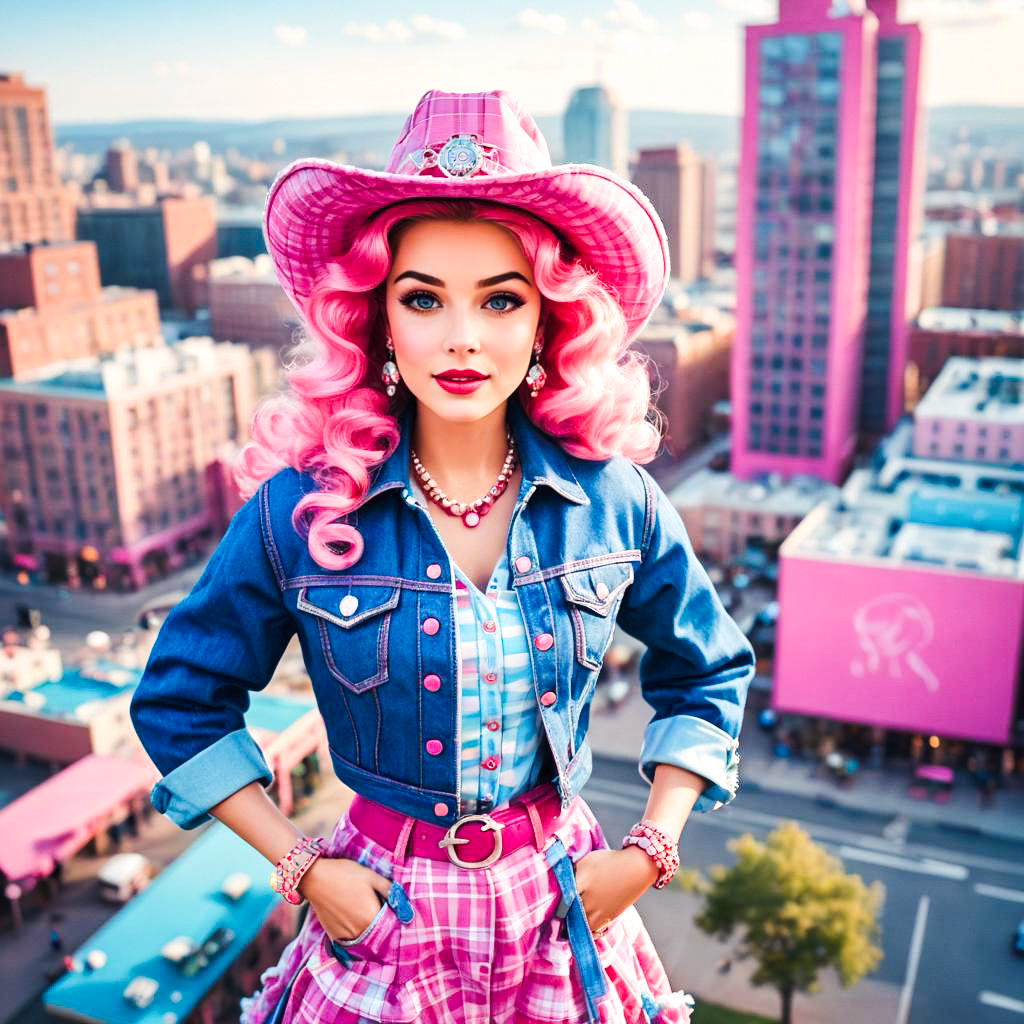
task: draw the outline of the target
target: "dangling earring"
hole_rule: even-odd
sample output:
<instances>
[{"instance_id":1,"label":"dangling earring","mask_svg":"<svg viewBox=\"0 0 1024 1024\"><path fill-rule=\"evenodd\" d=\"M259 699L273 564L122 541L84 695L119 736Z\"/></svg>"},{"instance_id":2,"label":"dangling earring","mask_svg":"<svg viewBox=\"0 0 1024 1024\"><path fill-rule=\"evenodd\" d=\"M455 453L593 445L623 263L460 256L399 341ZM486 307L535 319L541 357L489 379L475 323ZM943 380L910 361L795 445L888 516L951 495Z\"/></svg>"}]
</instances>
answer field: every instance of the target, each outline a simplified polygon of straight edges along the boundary
<instances>
[{"instance_id":1,"label":"dangling earring","mask_svg":"<svg viewBox=\"0 0 1024 1024\"><path fill-rule=\"evenodd\" d=\"M536 398L540 391L545 385L547 377L546 372L538 359L543 346L542 341L538 338L535 342L533 349L535 360L529 368L525 379L530 389L530 398Z\"/></svg>"},{"instance_id":2,"label":"dangling earring","mask_svg":"<svg viewBox=\"0 0 1024 1024\"><path fill-rule=\"evenodd\" d=\"M390 336L385 335L385 341L389 355L389 357L382 367L381 376L384 383L386 392L388 396L394 396L396 392L396 386L401 378L396 364L394 361L394 350L393 343Z\"/></svg>"}]
</instances>

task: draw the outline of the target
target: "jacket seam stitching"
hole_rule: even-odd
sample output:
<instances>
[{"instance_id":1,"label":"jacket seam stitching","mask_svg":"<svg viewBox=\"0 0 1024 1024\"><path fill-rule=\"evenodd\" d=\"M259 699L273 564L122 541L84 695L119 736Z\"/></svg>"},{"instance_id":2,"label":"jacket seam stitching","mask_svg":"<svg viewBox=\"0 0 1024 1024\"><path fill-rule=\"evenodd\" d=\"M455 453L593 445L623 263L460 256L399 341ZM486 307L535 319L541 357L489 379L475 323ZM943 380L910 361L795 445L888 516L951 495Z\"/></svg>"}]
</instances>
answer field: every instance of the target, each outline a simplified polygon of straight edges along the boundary
<instances>
[{"instance_id":1,"label":"jacket seam stitching","mask_svg":"<svg viewBox=\"0 0 1024 1024\"><path fill-rule=\"evenodd\" d=\"M283 566L273 533L270 520L269 501L269 481L264 481L260 488L259 506L261 529L261 537L265 553L272 565L279 590L283 589L285 578Z\"/></svg>"},{"instance_id":2,"label":"jacket seam stitching","mask_svg":"<svg viewBox=\"0 0 1024 1024\"><path fill-rule=\"evenodd\" d=\"M283 589L294 589L317 585L352 586L389 586L412 590L441 593L447 593L452 585L448 583L433 583L405 580L399 577L377 576L342 576L311 575L313 576L298 576L283 581Z\"/></svg>"},{"instance_id":3,"label":"jacket seam stitching","mask_svg":"<svg viewBox=\"0 0 1024 1024\"><path fill-rule=\"evenodd\" d=\"M646 559L653 534L653 521L654 497L652 485L652 481L647 474L637 469L643 483L645 492L645 517L641 544L642 558Z\"/></svg>"},{"instance_id":4,"label":"jacket seam stitching","mask_svg":"<svg viewBox=\"0 0 1024 1024\"><path fill-rule=\"evenodd\" d=\"M537 570L520 576L513 580L513 588L532 583L543 582L555 577L564 575L569 572L611 564L630 563L641 560L641 552L635 548L619 552L612 552L607 554L565 563L561 565L541 570Z\"/></svg>"},{"instance_id":5,"label":"jacket seam stitching","mask_svg":"<svg viewBox=\"0 0 1024 1024\"><path fill-rule=\"evenodd\" d=\"M389 618L385 617L379 631L378 639L377 668L376 674L360 681L351 680L343 674L337 665L334 658L327 629L323 619L317 619L325 660L333 676L347 688L356 693L362 693L381 685L386 679L386 665L381 666L380 645L380 634L385 633L389 625Z\"/></svg>"}]
</instances>

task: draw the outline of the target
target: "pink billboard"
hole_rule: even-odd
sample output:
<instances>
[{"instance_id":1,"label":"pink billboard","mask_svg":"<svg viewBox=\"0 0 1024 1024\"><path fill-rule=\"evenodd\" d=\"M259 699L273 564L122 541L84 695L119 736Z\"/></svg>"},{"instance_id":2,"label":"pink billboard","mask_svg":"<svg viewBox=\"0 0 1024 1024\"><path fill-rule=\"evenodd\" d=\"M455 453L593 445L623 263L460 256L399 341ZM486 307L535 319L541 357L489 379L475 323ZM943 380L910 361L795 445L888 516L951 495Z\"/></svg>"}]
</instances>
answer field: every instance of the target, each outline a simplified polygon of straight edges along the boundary
<instances>
[{"instance_id":1,"label":"pink billboard","mask_svg":"<svg viewBox=\"0 0 1024 1024\"><path fill-rule=\"evenodd\" d=\"M855 564L782 555L773 708L796 713L955 738L1003 744L1009 741L1018 678L1024 605L1024 583L927 568Z\"/></svg>"}]
</instances>

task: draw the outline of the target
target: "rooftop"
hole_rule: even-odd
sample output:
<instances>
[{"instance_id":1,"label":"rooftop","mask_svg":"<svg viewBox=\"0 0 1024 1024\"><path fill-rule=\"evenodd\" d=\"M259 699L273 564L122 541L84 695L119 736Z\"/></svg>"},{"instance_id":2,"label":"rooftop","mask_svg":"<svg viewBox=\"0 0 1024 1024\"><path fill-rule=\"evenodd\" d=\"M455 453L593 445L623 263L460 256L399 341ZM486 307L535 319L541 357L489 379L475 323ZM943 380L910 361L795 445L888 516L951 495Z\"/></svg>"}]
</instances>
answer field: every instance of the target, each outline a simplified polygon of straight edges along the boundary
<instances>
[{"instance_id":1,"label":"rooftop","mask_svg":"<svg viewBox=\"0 0 1024 1024\"><path fill-rule=\"evenodd\" d=\"M242 256L225 257L212 261L209 265L209 277L211 281L218 280L252 281L263 283L272 283L279 286L269 254L263 253L252 259Z\"/></svg>"},{"instance_id":2,"label":"rooftop","mask_svg":"<svg viewBox=\"0 0 1024 1024\"><path fill-rule=\"evenodd\" d=\"M854 470L835 499L821 503L801 522L782 546L787 555L830 557L849 562L910 566L927 566L999 578L1024 580L1024 546L1020 543L1024 518L1024 472L1000 466L913 456L910 452L912 426L905 422L882 444L876 466Z\"/></svg>"},{"instance_id":3,"label":"rooftop","mask_svg":"<svg viewBox=\"0 0 1024 1024\"><path fill-rule=\"evenodd\" d=\"M711 506L749 510L753 508L777 515L790 516L804 516L824 498L839 492L835 486L810 476L797 475L787 480L779 474L772 474L755 481L745 481L728 472L716 472L703 468L687 478L669 492L669 497L676 508Z\"/></svg>"},{"instance_id":4,"label":"rooftop","mask_svg":"<svg viewBox=\"0 0 1024 1024\"><path fill-rule=\"evenodd\" d=\"M99 1024L176 1024L188 1017L243 950L255 938L280 900L270 888L267 862L260 853L220 823L214 823L142 892L77 950L75 956L83 961L96 949L107 957L102 967L66 975L43 993L44 1008L49 1012ZM163 946L181 935L200 945L216 928L229 928L234 938L204 967L190 977L162 954ZM141 1009L124 997L124 989L138 975L152 979L159 986L150 1005ZM220 891L227 877L240 872L249 875L252 885L238 900L231 899Z\"/></svg>"},{"instance_id":5,"label":"rooftop","mask_svg":"<svg viewBox=\"0 0 1024 1024\"><path fill-rule=\"evenodd\" d=\"M183 340L174 345L122 349L99 357L91 356L54 364L55 370L48 376L28 380L0 379L0 391L68 397L107 398L116 395L122 399L131 388L164 386L170 376L198 373L213 375L223 370L232 354L237 351L249 352L245 346L230 342L220 342L208 337L191 337Z\"/></svg>"},{"instance_id":6,"label":"rooftop","mask_svg":"<svg viewBox=\"0 0 1024 1024\"><path fill-rule=\"evenodd\" d=\"M26 691L14 690L0 700L0 708L13 704L22 706L38 714L88 721L91 712L99 702L130 695L135 688L141 675L138 670L112 664L87 673L78 668L67 669L60 680L42 682Z\"/></svg>"},{"instance_id":7,"label":"rooftop","mask_svg":"<svg viewBox=\"0 0 1024 1024\"><path fill-rule=\"evenodd\" d=\"M44 681L26 690L14 690L0 698L0 709L27 710L39 715L88 721L91 713L99 703L131 695L142 676L142 671L102 659L88 669L78 668L66 669L59 680ZM283 733L315 707L315 703L307 699L257 692L250 695L250 707L245 716L246 726L276 734Z\"/></svg>"},{"instance_id":8,"label":"rooftop","mask_svg":"<svg viewBox=\"0 0 1024 1024\"><path fill-rule=\"evenodd\" d=\"M10 880L46 876L56 863L82 847L85 834L120 804L148 791L159 776L148 759L89 754L50 777L0 810L0 870Z\"/></svg>"},{"instance_id":9,"label":"rooftop","mask_svg":"<svg viewBox=\"0 0 1024 1024\"><path fill-rule=\"evenodd\" d=\"M1021 393L1024 382L1024 364L1021 360L992 358L976 359L953 357L947 360L939 375L916 407L915 416L918 420L939 418L948 420L975 421L1005 425L1024 423L1024 406Z\"/></svg>"},{"instance_id":10,"label":"rooftop","mask_svg":"<svg viewBox=\"0 0 1024 1024\"><path fill-rule=\"evenodd\" d=\"M53 318L60 316L70 315L93 308L98 304L109 304L151 293L150 290L124 286L110 285L102 287L96 298L82 301L63 303L59 305L46 306L41 309L34 306L0 309L0 319L32 319L42 316Z\"/></svg>"},{"instance_id":11,"label":"rooftop","mask_svg":"<svg viewBox=\"0 0 1024 1024\"><path fill-rule=\"evenodd\" d=\"M920 311L915 324L919 329L935 331L976 331L982 333L1015 334L1024 335L1024 311L1001 311L943 307L934 307Z\"/></svg>"},{"instance_id":12,"label":"rooftop","mask_svg":"<svg viewBox=\"0 0 1024 1024\"><path fill-rule=\"evenodd\" d=\"M255 226L262 227L264 212L261 207L231 206L220 204L217 211L217 226L227 225L234 226Z\"/></svg>"}]
</instances>

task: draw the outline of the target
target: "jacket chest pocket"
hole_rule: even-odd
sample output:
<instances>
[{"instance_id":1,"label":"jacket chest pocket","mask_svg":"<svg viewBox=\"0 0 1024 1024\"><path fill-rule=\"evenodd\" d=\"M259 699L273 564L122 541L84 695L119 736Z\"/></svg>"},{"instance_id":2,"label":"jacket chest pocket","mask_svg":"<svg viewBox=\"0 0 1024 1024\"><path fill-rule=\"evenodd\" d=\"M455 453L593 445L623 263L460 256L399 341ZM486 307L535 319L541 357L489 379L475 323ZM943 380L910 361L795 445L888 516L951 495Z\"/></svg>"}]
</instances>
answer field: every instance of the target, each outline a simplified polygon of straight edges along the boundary
<instances>
[{"instance_id":1,"label":"jacket chest pocket","mask_svg":"<svg viewBox=\"0 0 1024 1024\"><path fill-rule=\"evenodd\" d=\"M319 633L323 652L328 671L347 688L361 694L383 683L388 677L388 646L391 618L400 598L400 587L391 587L326 585L300 588L297 598L297 609L309 615Z\"/></svg>"},{"instance_id":2,"label":"jacket chest pocket","mask_svg":"<svg viewBox=\"0 0 1024 1024\"><path fill-rule=\"evenodd\" d=\"M599 669L614 634L616 615L626 590L633 580L632 564L620 562L595 566L566 573L560 577L573 626L576 658L580 665L592 670Z\"/></svg>"}]
</instances>

